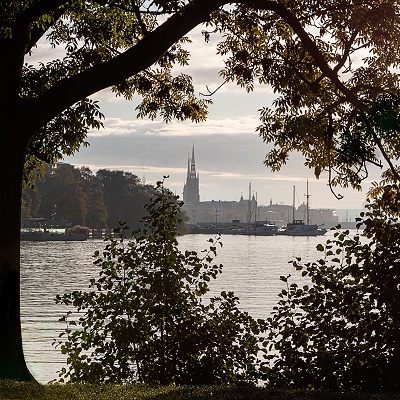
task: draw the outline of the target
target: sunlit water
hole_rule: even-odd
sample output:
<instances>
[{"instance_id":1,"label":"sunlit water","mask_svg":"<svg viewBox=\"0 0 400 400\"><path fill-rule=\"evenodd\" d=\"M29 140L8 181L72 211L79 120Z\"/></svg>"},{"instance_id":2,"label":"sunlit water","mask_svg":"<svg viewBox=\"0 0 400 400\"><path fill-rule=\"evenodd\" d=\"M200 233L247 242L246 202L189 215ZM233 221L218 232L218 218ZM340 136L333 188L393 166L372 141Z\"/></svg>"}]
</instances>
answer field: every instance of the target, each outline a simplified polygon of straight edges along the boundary
<instances>
[{"instance_id":1,"label":"sunlit water","mask_svg":"<svg viewBox=\"0 0 400 400\"><path fill-rule=\"evenodd\" d=\"M92 256L95 250L101 249L104 243L99 240L82 242L21 242L21 313L24 349L27 364L31 372L39 382L48 382L57 378L57 373L65 364L65 357L51 344L66 325L58 321L65 310L54 303L55 295L87 288L90 278L97 277L97 268L93 264ZM223 247L218 250L218 255L215 261L224 265L223 273L211 285L212 293L218 293L223 290L233 290L240 299L240 307L256 318L265 318L270 314L278 299L277 295L284 285L280 279L280 275L295 274L294 269L288 262L299 255L305 261L316 260L320 255L315 248L317 244L325 241L333 233L329 232L323 237L292 237L280 236L264 237L223 235ZM208 235L187 235L179 238L180 248L199 251L208 247Z\"/></svg>"}]
</instances>

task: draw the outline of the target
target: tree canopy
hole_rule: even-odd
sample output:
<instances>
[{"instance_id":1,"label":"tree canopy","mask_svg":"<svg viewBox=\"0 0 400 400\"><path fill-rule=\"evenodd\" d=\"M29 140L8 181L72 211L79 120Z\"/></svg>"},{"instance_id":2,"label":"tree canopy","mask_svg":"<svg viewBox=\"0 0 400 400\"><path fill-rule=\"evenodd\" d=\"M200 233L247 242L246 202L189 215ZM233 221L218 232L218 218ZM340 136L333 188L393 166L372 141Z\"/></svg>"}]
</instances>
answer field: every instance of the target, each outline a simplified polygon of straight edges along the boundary
<instances>
[{"instance_id":1,"label":"tree canopy","mask_svg":"<svg viewBox=\"0 0 400 400\"><path fill-rule=\"evenodd\" d=\"M223 55L228 56L222 76L227 80L234 80L248 90L252 90L255 82L270 85L278 95L272 106L263 108L260 114L262 124L257 129L264 141L275 145L266 157L265 164L277 171L287 160L290 152L298 151L305 156L305 161L318 178L323 170L328 171L331 184L359 188L360 181L367 176L367 163L382 165L378 150L387 162L398 159L399 152L396 137L398 133L399 79L396 71L399 61L397 40L399 32L398 6L393 2L380 1L372 2L298 2L285 1L272 5L268 11L252 10L240 5L234 12L220 11L216 26L222 32L229 32L217 49Z\"/></svg>"},{"instance_id":2,"label":"tree canopy","mask_svg":"<svg viewBox=\"0 0 400 400\"><path fill-rule=\"evenodd\" d=\"M398 98L399 29L398 6L396 2L384 0L339 2L257 1L242 0L231 6L225 1L132 1L128 0L92 1L43 1L33 0L21 3L15 1L4 4L0 10L2 22L0 48L9 54L1 69L11 78L4 82L3 98L17 97L19 106L24 107L35 135L30 141L27 165L34 166L37 160L53 161L65 154L72 154L84 143L88 130L101 127L103 117L96 103L86 97L108 86L118 95L131 99L136 95L142 98L137 110L140 117L201 121L206 118L209 99L196 97L190 76L172 73L175 65L186 65L190 60L188 32L201 22L208 25L203 32L206 42L214 32L221 33L222 39L215 50L225 59L225 67L221 73L222 82L234 81L250 92L256 84L270 85L278 95L272 107L261 110L259 132L264 141L274 145L264 162L273 169L279 169L286 161L291 151L300 151L317 176L324 170L329 171L332 184L358 186L367 173L366 163L382 165L377 149L386 161L397 160ZM31 66L26 54L35 54L37 44L45 37L54 46L65 49L64 58Z\"/></svg>"},{"instance_id":3,"label":"tree canopy","mask_svg":"<svg viewBox=\"0 0 400 400\"><path fill-rule=\"evenodd\" d=\"M131 227L137 227L140 220L145 214L145 206L154 190L153 186L144 184L136 175L128 172L103 169L94 174L88 167L77 168L69 164L59 163L55 169L47 164L43 178L37 181L35 189L25 188L22 196L23 206L22 216L26 218L42 217L47 220L63 225L67 223L74 225L83 225L92 228L112 228L118 225L118 220L122 220Z\"/></svg>"}]
</instances>

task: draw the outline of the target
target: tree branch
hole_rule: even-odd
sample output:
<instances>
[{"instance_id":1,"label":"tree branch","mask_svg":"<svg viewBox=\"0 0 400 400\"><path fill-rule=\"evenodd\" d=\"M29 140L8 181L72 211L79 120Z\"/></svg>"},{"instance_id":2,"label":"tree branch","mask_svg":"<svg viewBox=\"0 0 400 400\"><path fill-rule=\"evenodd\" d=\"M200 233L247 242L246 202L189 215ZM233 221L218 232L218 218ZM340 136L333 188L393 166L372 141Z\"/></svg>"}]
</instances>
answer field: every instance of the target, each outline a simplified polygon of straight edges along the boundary
<instances>
[{"instance_id":1,"label":"tree branch","mask_svg":"<svg viewBox=\"0 0 400 400\"><path fill-rule=\"evenodd\" d=\"M133 47L110 60L89 68L81 73L56 83L51 89L38 98L30 100L30 111L26 110L36 131L43 126L66 108L80 100L114 84L122 81L140 72L154 64L169 48L196 26L208 20L211 13L228 2L228 0L194 0L184 7L181 12L175 14L145 37ZM274 1L269 3L276 4Z\"/></svg>"},{"instance_id":2,"label":"tree branch","mask_svg":"<svg viewBox=\"0 0 400 400\"><path fill-rule=\"evenodd\" d=\"M356 38L358 34L359 33L355 31L351 36L349 41L346 43L343 54L340 61L339 62L335 67L333 70L333 72L337 74L339 71L344 65L346 61L349 56L351 50L351 46Z\"/></svg>"},{"instance_id":3,"label":"tree branch","mask_svg":"<svg viewBox=\"0 0 400 400\"><path fill-rule=\"evenodd\" d=\"M74 76L62 80L37 99L28 100L30 104L28 114L33 127L37 130L65 109L80 100L114 84L122 81L144 70L152 65L174 44L196 26L208 20L211 13L223 6L232 3L228 0L193 0L173 15L153 31L149 33L136 45L110 60L89 68ZM323 54L295 16L282 4L275 1L263 0L239 0L235 2L255 9L269 10L276 13L290 26L303 44L324 76L330 80L333 84L356 109L363 111L365 107L363 103L351 89L347 88L325 59ZM47 0L40 3L47 4L53 0ZM62 4L62 0L57 1Z\"/></svg>"},{"instance_id":4,"label":"tree branch","mask_svg":"<svg viewBox=\"0 0 400 400\"><path fill-rule=\"evenodd\" d=\"M65 11L61 8L57 8L53 13L53 22L48 24L48 26L44 29L40 27L34 25L31 29L30 39L28 45L27 44L26 54L30 52L40 39L50 27L56 21L61 18Z\"/></svg>"},{"instance_id":5,"label":"tree branch","mask_svg":"<svg viewBox=\"0 0 400 400\"><path fill-rule=\"evenodd\" d=\"M214 90L212 92L206 84L206 89L208 93L204 93L200 92L200 96L201 95L205 97L210 97L212 96L222 88L228 81L226 79Z\"/></svg>"},{"instance_id":6,"label":"tree branch","mask_svg":"<svg viewBox=\"0 0 400 400\"><path fill-rule=\"evenodd\" d=\"M392 171L393 175L397 181L398 182L400 182L400 176L399 172L396 167L392 163L390 158L383 147L382 143L381 142L370 123L370 122L368 118L364 112L363 113L362 111L361 116L374 140L375 143L383 156L385 160L388 164L391 171Z\"/></svg>"},{"instance_id":7,"label":"tree branch","mask_svg":"<svg viewBox=\"0 0 400 400\"><path fill-rule=\"evenodd\" d=\"M324 56L300 23L298 19L282 4L275 3L276 7L271 11L274 11L291 27L307 49L318 67L326 78L327 78L334 84L336 88L344 94L349 102L355 107L362 111L365 107L355 94L342 83L337 74L329 65ZM260 0L257 2L258 8L264 8L263 5L269 2ZM253 2L253 7L256 7Z\"/></svg>"},{"instance_id":8,"label":"tree branch","mask_svg":"<svg viewBox=\"0 0 400 400\"><path fill-rule=\"evenodd\" d=\"M34 3L29 7L25 10L20 13L15 21L14 26L19 27L29 26L36 20L47 13L54 12L62 6L67 4L68 0L41 0L41 1Z\"/></svg>"},{"instance_id":9,"label":"tree branch","mask_svg":"<svg viewBox=\"0 0 400 400\"><path fill-rule=\"evenodd\" d=\"M17 14L14 21L10 25L12 36L0 40L0 50L2 57L0 60L0 77L8 77L1 80L0 95L0 104L4 111L8 106L13 107L11 103L19 101L19 94L22 71L25 55L38 39L40 37L39 32L34 31L34 37L31 36L33 23L43 15L56 9L67 2L65 0L42 0L34 4Z\"/></svg>"}]
</instances>

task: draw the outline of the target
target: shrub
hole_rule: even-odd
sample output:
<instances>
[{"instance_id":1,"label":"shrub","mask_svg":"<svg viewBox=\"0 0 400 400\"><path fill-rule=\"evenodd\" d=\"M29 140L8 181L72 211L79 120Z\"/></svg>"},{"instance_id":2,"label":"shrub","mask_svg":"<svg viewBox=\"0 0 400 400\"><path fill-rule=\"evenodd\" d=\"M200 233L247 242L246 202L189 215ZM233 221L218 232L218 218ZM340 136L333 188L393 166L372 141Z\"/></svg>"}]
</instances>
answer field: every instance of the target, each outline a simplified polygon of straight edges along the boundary
<instances>
[{"instance_id":1,"label":"shrub","mask_svg":"<svg viewBox=\"0 0 400 400\"><path fill-rule=\"evenodd\" d=\"M76 291L56 297L56 302L77 309L78 318L70 311L63 319L68 324L57 340L63 354L67 354L67 366L58 374L62 380L93 382L130 382L190 384L216 384L255 381L259 336L263 321L256 321L246 313L238 309L238 298L231 292L225 292L206 301L205 296L209 291L209 282L222 272L222 265L213 264L218 246L223 246L219 238L209 239L210 245L201 258L195 251L180 252L176 238L180 212L180 204L175 196L159 181L156 192L147 208L149 215L144 218L144 227L131 233L123 223L116 231L116 237L108 237L104 252L95 252L95 263L100 269L98 279L92 279L88 291Z\"/></svg>"},{"instance_id":2,"label":"shrub","mask_svg":"<svg viewBox=\"0 0 400 400\"><path fill-rule=\"evenodd\" d=\"M318 261L302 264L300 257L293 261L293 267L310 280L308 284L291 283L291 277L281 277L288 287L280 293L280 300L273 315L267 322L270 333L264 344L267 361L264 365L265 378L271 385L334 390L349 390L398 391L400 386L400 228L396 214L383 208L379 199L368 206L369 210L359 219L365 228L359 236L349 237L349 231L335 230L334 239L316 247L324 255ZM383 191L384 195L394 190L388 187Z\"/></svg>"}]
</instances>

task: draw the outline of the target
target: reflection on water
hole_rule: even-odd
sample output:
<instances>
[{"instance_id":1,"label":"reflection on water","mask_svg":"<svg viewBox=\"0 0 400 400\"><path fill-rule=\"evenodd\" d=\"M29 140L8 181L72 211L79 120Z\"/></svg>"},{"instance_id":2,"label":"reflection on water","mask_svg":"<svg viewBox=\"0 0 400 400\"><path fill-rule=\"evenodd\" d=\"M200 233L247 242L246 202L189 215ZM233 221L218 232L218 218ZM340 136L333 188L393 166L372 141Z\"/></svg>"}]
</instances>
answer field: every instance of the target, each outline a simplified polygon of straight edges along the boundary
<instances>
[{"instance_id":1,"label":"reflection on water","mask_svg":"<svg viewBox=\"0 0 400 400\"><path fill-rule=\"evenodd\" d=\"M26 359L29 369L38 381L44 383L57 378L56 372L64 366L65 358L58 350L53 348L52 342L66 325L57 321L66 309L54 303L54 298L58 294L87 288L90 278L96 277L96 268L93 264L92 256L95 250L103 248L104 242L95 240L82 242L21 242L21 314L24 349ZM283 287L283 283L278 279L282 275L293 274L293 269L288 261L299 255L305 260L315 260L318 253L315 248L317 244L326 240L320 237L295 237L277 236L263 237L226 235L222 237L223 247L218 250L218 255L215 261L224 265L223 273L211 285L212 293L218 293L223 290L233 290L240 299L240 306L256 318L264 318L268 316L278 299L277 295ZM201 250L207 248L209 235L187 235L178 239L182 249Z\"/></svg>"}]
</instances>

